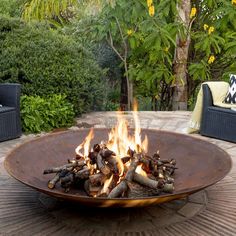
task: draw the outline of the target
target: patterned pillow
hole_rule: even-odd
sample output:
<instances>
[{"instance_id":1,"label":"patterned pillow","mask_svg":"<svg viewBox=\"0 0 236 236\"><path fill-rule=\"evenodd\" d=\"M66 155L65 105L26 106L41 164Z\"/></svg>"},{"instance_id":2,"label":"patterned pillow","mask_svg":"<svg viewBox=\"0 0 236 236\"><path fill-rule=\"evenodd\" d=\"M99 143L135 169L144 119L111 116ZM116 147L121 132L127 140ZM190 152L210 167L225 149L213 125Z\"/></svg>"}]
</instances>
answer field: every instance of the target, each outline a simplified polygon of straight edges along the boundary
<instances>
[{"instance_id":1,"label":"patterned pillow","mask_svg":"<svg viewBox=\"0 0 236 236\"><path fill-rule=\"evenodd\" d=\"M225 103L234 104L236 104L236 75L232 74L230 76L230 80L229 84L230 84L228 92L225 99Z\"/></svg>"}]
</instances>

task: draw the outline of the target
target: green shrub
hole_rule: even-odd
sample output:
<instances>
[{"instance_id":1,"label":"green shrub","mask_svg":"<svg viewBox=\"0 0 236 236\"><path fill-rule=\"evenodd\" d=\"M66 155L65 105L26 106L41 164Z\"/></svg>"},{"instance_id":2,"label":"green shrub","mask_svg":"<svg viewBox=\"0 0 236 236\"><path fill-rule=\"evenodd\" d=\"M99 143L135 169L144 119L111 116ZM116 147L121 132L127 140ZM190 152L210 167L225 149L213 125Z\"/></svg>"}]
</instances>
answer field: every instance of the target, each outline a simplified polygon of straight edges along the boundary
<instances>
[{"instance_id":1,"label":"green shrub","mask_svg":"<svg viewBox=\"0 0 236 236\"><path fill-rule=\"evenodd\" d=\"M25 95L21 97L21 116L23 131L28 132L37 133L41 131L49 131L55 128L64 127L69 126L73 124L74 116L73 105L67 101L65 95L53 95L47 98L42 98L38 96L27 96Z\"/></svg>"},{"instance_id":2,"label":"green shrub","mask_svg":"<svg viewBox=\"0 0 236 236\"><path fill-rule=\"evenodd\" d=\"M30 25L25 23L18 19L2 17L0 15L0 82L17 82L22 84L22 92L24 95L45 97L51 94L65 94L69 102L73 103L76 114L80 114L89 110L100 109L103 103L102 86L101 78L102 74L92 55L84 48L74 40L72 36L66 36L59 32L48 29L46 25L39 24L34 24Z\"/></svg>"},{"instance_id":3,"label":"green shrub","mask_svg":"<svg viewBox=\"0 0 236 236\"><path fill-rule=\"evenodd\" d=\"M16 17L20 17L22 8L26 0L0 0L0 14L6 15L7 16Z\"/></svg>"}]
</instances>

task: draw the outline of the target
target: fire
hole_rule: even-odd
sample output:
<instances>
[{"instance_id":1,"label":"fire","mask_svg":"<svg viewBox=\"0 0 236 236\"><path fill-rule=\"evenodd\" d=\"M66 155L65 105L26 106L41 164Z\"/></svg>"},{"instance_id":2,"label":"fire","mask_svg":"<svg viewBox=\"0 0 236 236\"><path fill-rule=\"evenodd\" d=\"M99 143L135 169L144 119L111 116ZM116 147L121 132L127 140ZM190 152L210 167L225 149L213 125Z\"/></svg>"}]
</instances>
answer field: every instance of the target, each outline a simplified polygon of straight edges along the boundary
<instances>
[{"instance_id":1,"label":"fire","mask_svg":"<svg viewBox=\"0 0 236 236\"><path fill-rule=\"evenodd\" d=\"M142 151L147 154L148 148L148 139L146 135L143 141L142 141L141 137L141 133L140 122L138 117L137 106L137 102L134 103L134 108L133 115L135 128L134 133L134 135L129 134L128 125L128 121L123 117L121 112L119 110L117 113L117 122L116 126L112 129L108 135L108 140L106 144L107 148L115 153L117 158L118 156L120 160L118 160L121 167L122 163L121 158L127 156L128 151L130 150L135 151L138 153ZM87 157L88 157L89 153L90 143L91 141L94 137L93 129L91 129L88 135L85 139L75 150L76 154L80 156ZM84 151L82 155L81 150L84 149ZM122 174L124 170L122 170L120 174Z\"/></svg>"},{"instance_id":2,"label":"fire","mask_svg":"<svg viewBox=\"0 0 236 236\"><path fill-rule=\"evenodd\" d=\"M146 172L143 170L141 165L140 165L136 168L135 172L142 175L143 176L147 176Z\"/></svg>"},{"instance_id":3,"label":"fire","mask_svg":"<svg viewBox=\"0 0 236 236\"><path fill-rule=\"evenodd\" d=\"M90 161L88 157L89 153L91 140L95 137L94 136L93 128L92 128L89 133L85 139L75 150L76 154L81 157L83 156L85 159L87 164L90 166ZM82 149L84 149L84 153L83 154L79 151Z\"/></svg>"},{"instance_id":4,"label":"fire","mask_svg":"<svg viewBox=\"0 0 236 236\"><path fill-rule=\"evenodd\" d=\"M110 184L111 186L114 177L112 174L111 177L109 179L105 180L102 190L101 189L100 194L103 194L109 192Z\"/></svg>"},{"instance_id":5,"label":"fire","mask_svg":"<svg viewBox=\"0 0 236 236\"><path fill-rule=\"evenodd\" d=\"M168 160L160 160L159 150L151 156L148 155L148 139L146 135L142 141L140 123L137 110L137 104L135 101L133 115L135 129L132 133L128 128L128 123L119 110L117 113L117 124L108 134L108 139L95 144L91 147L91 142L95 136L92 128L82 143L75 149L77 156L73 160L68 159L68 164L59 167L51 168L44 170L44 174L57 173L55 177L48 182L48 188L53 189L58 181L60 181L61 186L66 192L70 191L70 187L79 182L84 185L84 190L88 196L97 197L106 197L110 198L125 197L131 193L134 184L138 184L154 190L159 194L162 192L174 192L174 180L172 176L176 168L175 166L176 162L174 159Z\"/></svg>"}]
</instances>

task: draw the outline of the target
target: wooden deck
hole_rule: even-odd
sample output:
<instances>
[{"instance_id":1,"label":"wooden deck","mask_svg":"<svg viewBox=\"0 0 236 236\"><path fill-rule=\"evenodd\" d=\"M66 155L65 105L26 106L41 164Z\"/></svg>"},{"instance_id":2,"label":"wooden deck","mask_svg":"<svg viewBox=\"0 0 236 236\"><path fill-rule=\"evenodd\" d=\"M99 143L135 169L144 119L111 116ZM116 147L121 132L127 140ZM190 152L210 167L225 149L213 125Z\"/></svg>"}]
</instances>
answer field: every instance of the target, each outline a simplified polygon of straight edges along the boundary
<instances>
[{"instance_id":1,"label":"wooden deck","mask_svg":"<svg viewBox=\"0 0 236 236\"><path fill-rule=\"evenodd\" d=\"M19 139L0 143L0 235L12 236L13 235L64 235L68 236L73 235L98 235L131 236L162 235L166 236L181 235L199 235L203 236L207 235L236 235L236 144L195 135L194 136L206 140L219 146L231 155L233 162L233 167L231 171L223 180L212 186L187 198L151 207L131 209L97 209L81 207L71 203L60 202L36 191L18 182L8 175L4 169L3 162L6 155L15 147L26 141L36 138L33 134L29 136L24 136ZM185 133L188 122L190 116L190 112L139 112L142 128L170 130L176 132ZM72 127L72 129L95 127L112 127L116 122L116 114L113 112L98 112L85 115L77 120L77 127ZM131 114L127 112L126 116L130 122L131 126L133 125L133 119Z\"/></svg>"}]
</instances>

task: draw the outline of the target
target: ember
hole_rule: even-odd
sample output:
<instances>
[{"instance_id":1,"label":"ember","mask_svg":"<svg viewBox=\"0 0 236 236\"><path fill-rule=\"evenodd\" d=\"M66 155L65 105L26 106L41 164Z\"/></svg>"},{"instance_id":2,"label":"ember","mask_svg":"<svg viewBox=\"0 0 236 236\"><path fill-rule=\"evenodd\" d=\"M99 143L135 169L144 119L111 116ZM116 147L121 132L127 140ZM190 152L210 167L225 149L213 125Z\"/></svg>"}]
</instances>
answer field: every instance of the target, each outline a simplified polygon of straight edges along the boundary
<instances>
[{"instance_id":1,"label":"ember","mask_svg":"<svg viewBox=\"0 0 236 236\"><path fill-rule=\"evenodd\" d=\"M151 156L147 155L148 147L148 140L146 136L142 142L141 131L137 114L137 109L134 109L134 113L135 130L133 136L129 134L127 121L118 112L118 121L116 127L112 129L108 136L108 141L103 141L99 144L95 144L90 151L90 143L94 136L92 128L88 135L82 143L75 150L76 154L75 158L70 160L65 165L44 170L44 174L56 173L55 177L48 182L48 188L53 189L59 181L61 186L68 193L71 187L83 188L89 196L96 197L105 197L110 198L139 196L158 195L163 192L170 193L174 192L174 182L173 175L176 168L176 162L174 159L168 160L162 160L158 151Z\"/></svg>"}]
</instances>

